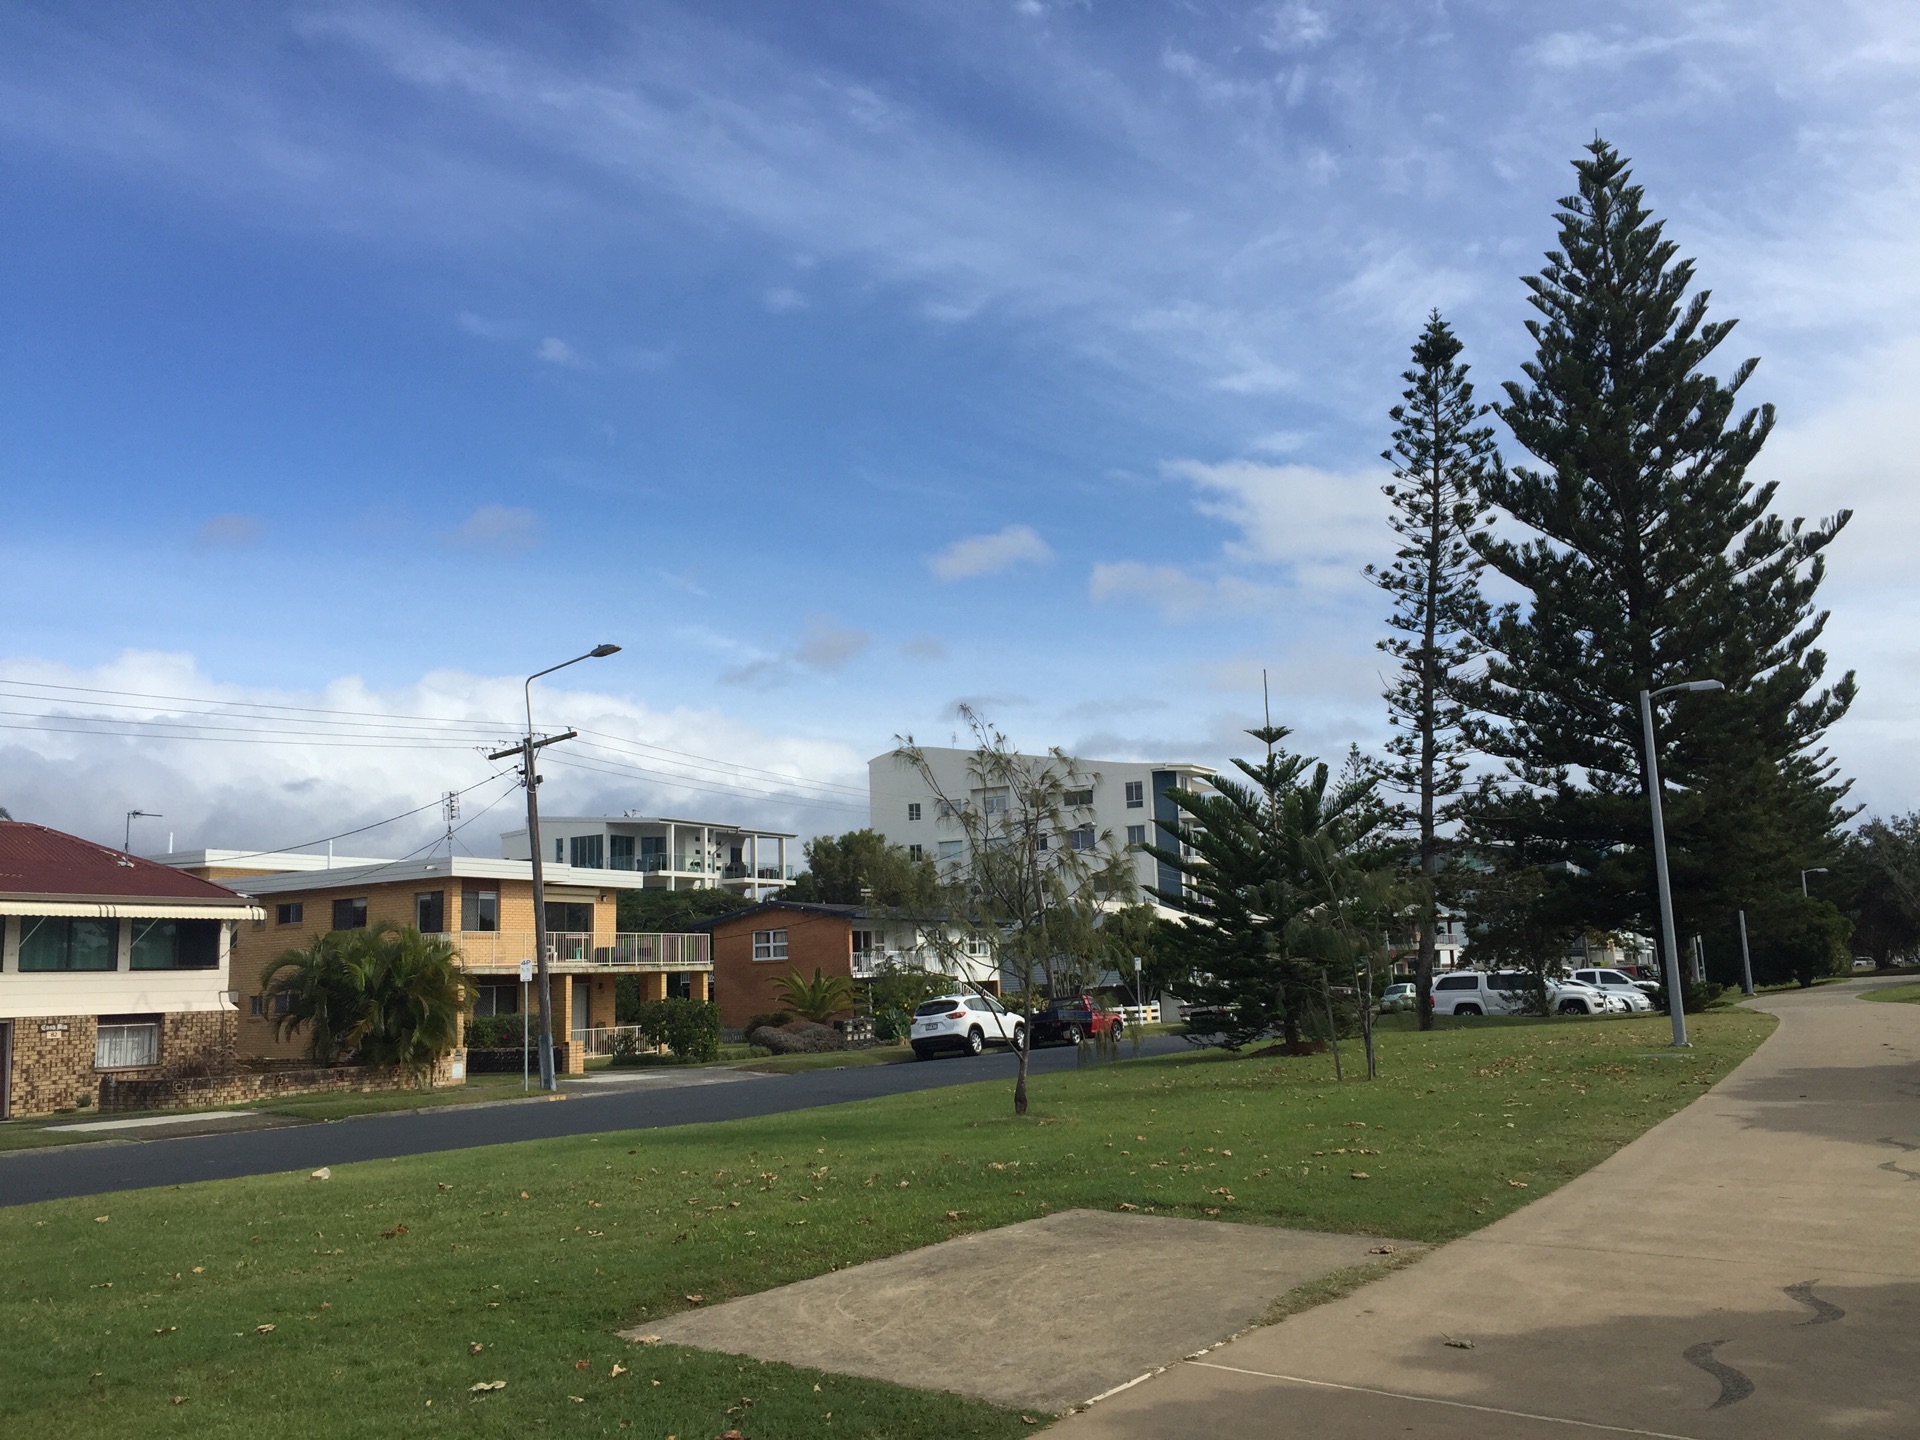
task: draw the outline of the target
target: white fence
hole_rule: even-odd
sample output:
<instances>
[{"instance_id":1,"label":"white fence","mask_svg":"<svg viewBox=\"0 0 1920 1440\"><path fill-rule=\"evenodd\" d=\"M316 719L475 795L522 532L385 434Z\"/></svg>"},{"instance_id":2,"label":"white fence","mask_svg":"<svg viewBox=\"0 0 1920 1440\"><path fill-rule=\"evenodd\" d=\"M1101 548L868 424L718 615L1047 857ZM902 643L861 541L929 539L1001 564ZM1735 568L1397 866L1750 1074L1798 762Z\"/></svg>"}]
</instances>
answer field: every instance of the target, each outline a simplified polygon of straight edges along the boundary
<instances>
[{"instance_id":1,"label":"white fence","mask_svg":"<svg viewBox=\"0 0 1920 1440\"><path fill-rule=\"evenodd\" d=\"M1161 1006L1157 1001L1142 1005L1124 1005L1117 1007L1125 1023L1132 1026L1161 1023Z\"/></svg>"}]
</instances>

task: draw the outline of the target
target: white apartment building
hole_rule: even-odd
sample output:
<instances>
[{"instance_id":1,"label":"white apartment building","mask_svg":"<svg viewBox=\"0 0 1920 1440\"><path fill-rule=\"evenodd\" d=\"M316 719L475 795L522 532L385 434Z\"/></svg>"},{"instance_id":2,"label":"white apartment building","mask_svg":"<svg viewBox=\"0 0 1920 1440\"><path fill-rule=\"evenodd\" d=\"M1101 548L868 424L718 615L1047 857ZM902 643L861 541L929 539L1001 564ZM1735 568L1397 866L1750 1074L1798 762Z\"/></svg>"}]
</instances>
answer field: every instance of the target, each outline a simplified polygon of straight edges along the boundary
<instances>
[{"instance_id":1,"label":"white apartment building","mask_svg":"<svg viewBox=\"0 0 1920 1440\"><path fill-rule=\"evenodd\" d=\"M1148 886L1169 894L1179 889L1179 873L1139 850L1148 843L1170 848L1178 844L1174 829L1182 815L1168 796L1170 791L1209 791L1213 768L1196 764L1084 760L1077 762L1086 779L1078 794L1068 795L1077 825L1051 842L1090 850L1108 835L1114 848L1130 851L1141 900L1150 902ZM933 787L915 770L888 752L869 761L870 825L892 843L905 846L912 855L950 864L964 861L964 846L958 820L943 813ZM985 811L1006 803L1005 795L980 786L971 769L972 750L930 747L923 749L938 788L954 801L966 800ZM1045 757L1024 757L1043 764Z\"/></svg>"},{"instance_id":2,"label":"white apartment building","mask_svg":"<svg viewBox=\"0 0 1920 1440\"><path fill-rule=\"evenodd\" d=\"M540 827L546 863L637 873L640 879L633 888L688 889L723 888L753 899L776 899L796 876L797 835L710 821L630 815L617 816L540 816ZM526 828L501 834L502 858L527 862L531 857Z\"/></svg>"}]
</instances>

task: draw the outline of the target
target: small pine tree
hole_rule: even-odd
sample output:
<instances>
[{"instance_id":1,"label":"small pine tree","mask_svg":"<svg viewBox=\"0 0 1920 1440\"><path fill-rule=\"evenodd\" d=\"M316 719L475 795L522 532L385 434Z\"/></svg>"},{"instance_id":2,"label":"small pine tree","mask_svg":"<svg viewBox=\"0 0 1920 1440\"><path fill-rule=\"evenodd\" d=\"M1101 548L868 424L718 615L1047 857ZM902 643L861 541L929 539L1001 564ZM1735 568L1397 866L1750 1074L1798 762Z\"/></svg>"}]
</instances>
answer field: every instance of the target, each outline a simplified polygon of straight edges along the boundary
<instances>
[{"instance_id":1,"label":"small pine tree","mask_svg":"<svg viewBox=\"0 0 1920 1440\"><path fill-rule=\"evenodd\" d=\"M1395 633L1378 644L1399 662L1384 694L1393 730L1382 779L1410 799L1421 886L1417 924L1416 988L1421 1029L1430 1029L1438 882L1444 847L1440 831L1451 823L1467 770L1464 708L1456 696L1456 681L1481 655L1490 613L1478 586L1484 561L1471 545L1490 513L1480 494L1500 465L1491 428L1479 423L1492 407L1475 403L1459 339L1436 310L1414 345L1402 402L1391 410L1393 446L1381 457L1394 466L1394 483L1382 488L1394 507L1389 523L1402 543L1386 568L1366 567L1367 576L1393 599L1388 623Z\"/></svg>"}]
</instances>

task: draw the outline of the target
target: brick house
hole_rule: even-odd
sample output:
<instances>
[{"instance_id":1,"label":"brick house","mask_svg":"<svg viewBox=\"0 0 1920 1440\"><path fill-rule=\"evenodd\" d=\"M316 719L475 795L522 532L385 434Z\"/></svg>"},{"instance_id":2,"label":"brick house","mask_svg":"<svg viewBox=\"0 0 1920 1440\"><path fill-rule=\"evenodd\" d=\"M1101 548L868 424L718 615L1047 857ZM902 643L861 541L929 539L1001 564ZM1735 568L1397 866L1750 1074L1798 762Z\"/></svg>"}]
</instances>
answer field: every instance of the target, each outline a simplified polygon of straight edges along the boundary
<instances>
[{"instance_id":1,"label":"brick house","mask_svg":"<svg viewBox=\"0 0 1920 1440\"><path fill-rule=\"evenodd\" d=\"M235 938L233 985L240 997L239 1052L245 1058L287 1060L305 1054L305 1035L277 1036L262 988L263 973L285 950L304 946L327 931L363 928L387 922L448 940L459 950L474 1015L518 1014L522 1006L521 961L535 959L535 939L530 862L458 856L395 861L291 854L263 856L227 850L173 854L168 862L198 875L229 880L262 903L259 919ZM544 885L555 1040L567 1043L567 1069L580 1072L594 1033L615 1025L617 979L635 975L642 1000L678 995L708 998L710 965L706 935L617 932L617 889L636 885L633 874L549 863Z\"/></svg>"},{"instance_id":2,"label":"brick house","mask_svg":"<svg viewBox=\"0 0 1920 1440\"><path fill-rule=\"evenodd\" d=\"M154 1079L221 1072L232 1064L238 1017L229 977L234 934L263 913L252 902L223 885L32 823L0 820L0 1118L48 1113L97 1101L103 1078Z\"/></svg>"},{"instance_id":3,"label":"brick house","mask_svg":"<svg viewBox=\"0 0 1920 1440\"><path fill-rule=\"evenodd\" d=\"M712 936L713 989L723 1028L745 1029L751 1017L781 1010L777 985L791 970L810 980L816 971L860 983L888 965L946 974L997 994L998 977L990 942L963 925L942 921L884 915L860 906L774 900L694 925Z\"/></svg>"}]
</instances>

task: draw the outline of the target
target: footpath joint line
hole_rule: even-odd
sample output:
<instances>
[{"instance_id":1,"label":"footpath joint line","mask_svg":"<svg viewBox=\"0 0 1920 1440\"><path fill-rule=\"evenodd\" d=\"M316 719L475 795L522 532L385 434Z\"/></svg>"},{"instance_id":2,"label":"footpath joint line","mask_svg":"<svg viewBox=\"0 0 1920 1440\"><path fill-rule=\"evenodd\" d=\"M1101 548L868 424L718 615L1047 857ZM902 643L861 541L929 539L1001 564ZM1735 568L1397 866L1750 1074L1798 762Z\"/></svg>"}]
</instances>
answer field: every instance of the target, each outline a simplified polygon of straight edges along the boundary
<instances>
[{"instance_id":1,"label":"footpath joint line","mask_svg":"<svg viewBox=\"0 0 1920 1440\"><path fill-rule=\"evenodd\" d=\"M1319 1380L1224 1365L1206 1361L1188 1361L1191 1365L1244 1375L1315 1387L1444 1406L1477 1412L1538 1421L1610 1433L1649 1437L1653 1440L1698 1440L1698 1438L1623 1426L1477 1404L1364 1386Z\"/></svg>"}]
</instances>

